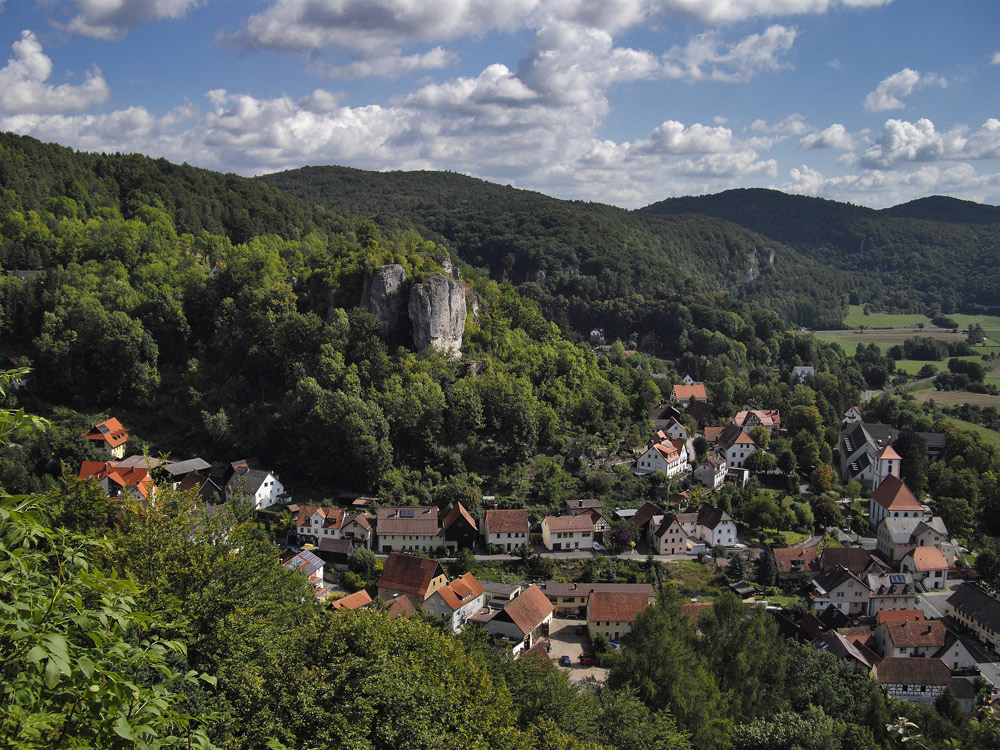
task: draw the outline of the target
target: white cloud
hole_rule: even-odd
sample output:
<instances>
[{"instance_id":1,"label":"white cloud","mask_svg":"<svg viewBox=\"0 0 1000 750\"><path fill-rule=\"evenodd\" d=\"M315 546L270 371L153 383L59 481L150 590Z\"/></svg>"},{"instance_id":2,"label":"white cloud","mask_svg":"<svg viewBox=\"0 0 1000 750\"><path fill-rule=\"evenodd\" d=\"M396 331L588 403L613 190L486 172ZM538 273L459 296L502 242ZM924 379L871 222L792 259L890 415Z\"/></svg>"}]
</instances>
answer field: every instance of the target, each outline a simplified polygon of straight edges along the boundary
<instances>
[{"instance_id":1,"label":"white cloud","mask_svg":"<svg viewBox=\"0 0 1000 750\"><path fill-rule=\"evenodd\" d=\"M923 118L913 123L892 118L884 124L881 137L860 155L860 162L863 167L871 169L890 169L902 162L925 162L959 158L967 140L963 134L963 128L956 128L946 132L938 132L930 120Z\"/></svg>"},{"instance_id":2,"label":"white cloud","mask_svg":"<svg viewBox=\"0 0 1000 750\"><path fill-rule=\"evenodd\" d=\"M722 44L717 34L712 32L696 36L683 48L673 48L663 55L662 76L669 79L710 80L733 82L745 82L761 71L782 69L789 66L779 60L779 56L790 49L797 35L797 29L776 25L772 25L761 34L750 35L727 49L722 48Z\"/></svg>"},{"instance_id":3,"label":"white cloud","mask_svg":"<svg viewBox=\"0 0 1000 750\"><path fill-rule=\"evenodd\" d=\"M733 23L754 18L808 14L821 14L838 7L873 7L890 4L890 0L653 0L653 6L658 13L665 16L676 15L686 15L704 23L715 24Z\"/></svg>"},{"instance_id":4,"label":"white cloud","mask_svg":"<svg viewBox=\"0 0 1000 750\"><path fill-rule=\"evenodd\" d=\"M383 55L366 59L356 60L346 65L337 65L325 66L321 64L313 64L313 71L325 77L345 80L378 77L390 79L413 72L446 68L456 61L457 57L452 53L439 46L425 53L408 55L401 55L397 50L392 50Z\"/></svg>"},{"instance_id":5,"label":"white cloud","mask_svg":"<svg viewBox=\"0 0 1000 750\"><path fill-rule=\"evenodd\" d=\"M991 62L992 64L996 65L1000 64L1000 52L996 52L993 56Z\"/></svg>"},{"instance_id":6,"label":"white cloud","mask_svg":"<svg viewBox=\"0 0 1000 750\"><path fill-rule=\"evenodd\" d=\"M86 73L84 81L81 85L64 84L54 85L46 83L52 72L52 61L45 53L33 32L26 29L12 46L13 56L0 71L0 115L10 115L22 113L44 113L84 111L94 104L103 103L110 97L110 91L100 71L96 68Z\"/></svg>"},{"instance_id":7,"label":"white cloud","mask_svg":"<svg viewBox=\"0 0 1000 750\"><path fill-rule=\"evenodd\" d=\"M854 138L847 130L844 125L838 123L818 132L808 134L799 141L800 147L807 149L827 149L850 150L855 148Z\"/></svg>"},{"instance_id":8,"label":"white cloud","mask_svg":"<svg viewBox=\"0 0 1000 750\"><path fill-rule=\"evenodd\" d=\"M969 163L960 163L946 169L930 165L911 171L866 170L855 174L826 178L819 172L804 165L790 171L790 181L777 187L788 192L824 197L848 202L861 203L877 208L892 206L929 195L944 194L987 203L996 194L1000 186L1000 173L978 173Z\"/></svg>"},{"instance_id":9,"label":"white cloud","mask_svg":"<svg viewBox=\"0 0 1000 750\"><path fill-rule=\"evenodd\" d=\"M66 26L69 31L91 37L105 39L117 39L148 21L181 18L192 8L202 4L205 0L73 0L79 12Z\"/></svg>"},{"instance_id":10,"label":"white cloud","mask_svg":"<svg viewBox=\"0 0 1000 750\"><path fill-rule=\"evenodd\" d=\"M877 87L866 96L863 105L866 111L874 112L906 108L900 98L911 95L916 89L935 84L943 87L947 84L946 80L932 73L923 76L909 67L882 80Z\"/></svg>"}]
</instances>

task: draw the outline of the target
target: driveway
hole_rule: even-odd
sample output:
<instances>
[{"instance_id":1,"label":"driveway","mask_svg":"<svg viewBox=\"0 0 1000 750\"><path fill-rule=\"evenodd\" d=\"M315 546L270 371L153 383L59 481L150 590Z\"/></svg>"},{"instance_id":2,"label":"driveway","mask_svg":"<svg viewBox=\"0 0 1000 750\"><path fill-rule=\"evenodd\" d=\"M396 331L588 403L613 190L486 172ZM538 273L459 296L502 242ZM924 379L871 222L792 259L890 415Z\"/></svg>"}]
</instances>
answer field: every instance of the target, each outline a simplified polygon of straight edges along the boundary
<instances>
[{"instance_id":1,"label":"driveway","mask_svg":"<svg viewBox=\"0 0 1000 750\"><path fill-rule=\"evenodd\" d=\"M565 655L570 657L571 667L561 667L567 670L572 681L579 682L591 677L601 682L606 679L607 670L596 665L584 667L579 660L581 653L593 653L587 634L577 635L576 630L578 626L586 626L585 620L577 619L554 618L550 624L549 637L551 644L550 658L558 664L561 656Z\"/></svg>"}]
</instances>

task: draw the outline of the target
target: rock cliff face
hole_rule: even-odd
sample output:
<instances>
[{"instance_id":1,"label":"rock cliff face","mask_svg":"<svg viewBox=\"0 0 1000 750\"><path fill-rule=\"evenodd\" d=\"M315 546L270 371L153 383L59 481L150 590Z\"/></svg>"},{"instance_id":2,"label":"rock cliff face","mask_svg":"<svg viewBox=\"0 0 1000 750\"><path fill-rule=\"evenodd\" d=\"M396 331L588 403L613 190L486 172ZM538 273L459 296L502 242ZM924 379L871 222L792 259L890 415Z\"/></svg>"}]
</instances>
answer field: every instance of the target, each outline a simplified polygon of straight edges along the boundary
<instances>
[{"instance_id":1,"label":"rock cliff face","mask_svg":"<svg viewBox=\"0 0 1000 750\"><path fill-rule=\"evenodd\" d=\"M372 275L366 277L362 295L362 306L378 319L381 336L392 336L398 328L404 302L400 289L407 277L405 270L401 265L394 264L377 268Z\"/></svg>"},{"instance_id":2,"label":"rock cliff face","mask_svg":"<svg viewBox=\"0 0 1000 750\"><path fill-rule=\"evenodd\" d=\"M462 340L467 314L464 284L449 277L437 276L424 283L414 285L411 290L409 304L409 315L413 330L415 347L420 351L433 347L455 356L461 356Z\"/></svg>"}]
</instances>

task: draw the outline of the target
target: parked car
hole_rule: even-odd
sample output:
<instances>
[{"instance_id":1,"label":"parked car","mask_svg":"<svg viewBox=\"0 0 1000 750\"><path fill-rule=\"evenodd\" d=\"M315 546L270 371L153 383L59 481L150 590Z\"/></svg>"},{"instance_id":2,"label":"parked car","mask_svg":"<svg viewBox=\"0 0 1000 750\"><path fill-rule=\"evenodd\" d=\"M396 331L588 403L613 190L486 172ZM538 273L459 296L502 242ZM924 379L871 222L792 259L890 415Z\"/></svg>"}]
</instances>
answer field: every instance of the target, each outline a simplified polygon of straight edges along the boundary
<instances>
[{"instance_id":1,"label":"parked car","mask_svg":"<svg viewBox=\"0 0 1000 750\"><path fill-rule=\"evenodd\" d=\"M580 654L580 661L581 665L586 666L594 665L598 662L595 656L590 654Z\"/></svg>"},{"instance_id":2,"label":"parked car","mask_svg":"<svg viewBox=\"0 0 1000 750\"><path fill-rule=\"evenodd\" d=\"M568 667L572 666L571 658L567 655L560 656L559 662L561 666Z\"/></svg>"}]
</instances>

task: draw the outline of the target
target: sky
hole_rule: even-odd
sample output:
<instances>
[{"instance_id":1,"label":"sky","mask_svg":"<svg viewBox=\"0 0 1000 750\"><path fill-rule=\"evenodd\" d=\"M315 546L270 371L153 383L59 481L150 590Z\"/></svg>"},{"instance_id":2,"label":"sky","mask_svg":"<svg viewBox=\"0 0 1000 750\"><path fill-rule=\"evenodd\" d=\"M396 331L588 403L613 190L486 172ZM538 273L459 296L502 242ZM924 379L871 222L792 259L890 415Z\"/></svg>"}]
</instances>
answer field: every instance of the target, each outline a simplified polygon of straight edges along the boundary
<instances>
[{"instance_id":1,"label":"sky","mask_svg":"<svg viewBox=\"0 0 1000 750\"><path fill-rule=\"evenodd\" d=\"M0 48L10 51L0 71L0 128L87 151L134 152L220 171L254 175L311 165L342 165L374 170L448 170L551 195L636 208L672 196L708 194L739 187L764 187L880 208L935 194L1000 205L1000 0L0 0Z\"/></svg>"}]
</instances>

